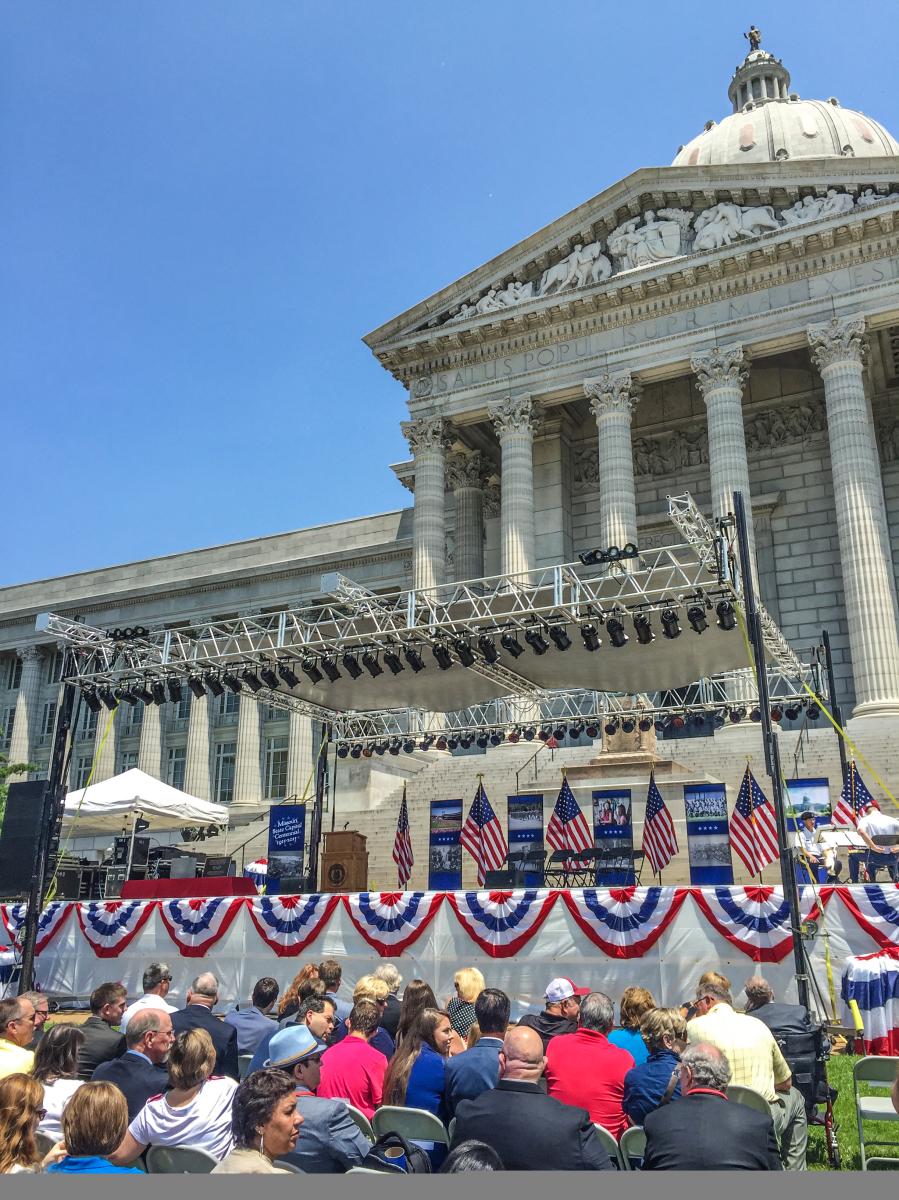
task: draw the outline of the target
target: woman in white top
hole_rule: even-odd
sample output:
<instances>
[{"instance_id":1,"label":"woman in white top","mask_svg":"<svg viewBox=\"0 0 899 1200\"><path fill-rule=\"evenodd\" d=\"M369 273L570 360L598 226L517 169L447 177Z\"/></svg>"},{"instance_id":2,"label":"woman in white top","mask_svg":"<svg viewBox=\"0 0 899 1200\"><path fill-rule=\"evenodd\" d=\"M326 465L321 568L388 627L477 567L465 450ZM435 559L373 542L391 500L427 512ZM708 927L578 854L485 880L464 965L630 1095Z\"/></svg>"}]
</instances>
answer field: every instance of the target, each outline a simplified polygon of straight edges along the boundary
<instances>
[{"instance_id":1,"label":"woman in white top","mask_svg":"<svg viewBox=\"0 0 899 1200\"><path fill-rule=\"evenodd\" d=\"M232 1079L211 1076L217 1055L209 1034L203 1029L191 1029L179 1035L171 1047L168 1064L170 1088L165 1094L151 1098L133 1120L120 1146L110 1160L119 1165L131 1164L148 1145L187 1146L203 1150L221 1161L232 1148L232 1102L237 1083Z\"/></svg>"},{"instance_id":2,"label":"woman in white top","mask_svg":"<svg viewBox=\"0 0 899 1200\"><path fill-rule=\"evenodd\" d=\"M64 1105L84 1081L78 1079L78 1051L85 1039L82 1031L76 1025L62 1024L50 1028L39 1041L32 1075L44 1088L43 1106L45 1114L38 1127L38 1131L50 1137L56 1142L62 1138L61 1118Z\"/></svg>"}]
</instances>

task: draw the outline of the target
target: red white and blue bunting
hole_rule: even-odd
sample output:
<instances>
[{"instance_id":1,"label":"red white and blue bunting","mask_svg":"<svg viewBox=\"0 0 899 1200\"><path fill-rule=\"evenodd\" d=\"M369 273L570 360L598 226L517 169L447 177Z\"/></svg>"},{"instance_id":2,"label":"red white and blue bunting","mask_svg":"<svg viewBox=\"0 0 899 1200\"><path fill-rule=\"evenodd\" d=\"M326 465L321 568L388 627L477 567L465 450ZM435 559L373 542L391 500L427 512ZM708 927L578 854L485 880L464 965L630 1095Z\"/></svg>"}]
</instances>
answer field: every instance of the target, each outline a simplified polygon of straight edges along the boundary
<instances>
[{"instance_id":1,"label":"red white and blue bunting","mask_svg":"<svg viewBox=\"0 0 899 1200\"><path fill-rule=\"evenodd\" d=\"M74 906L73 902L55 901L48 904L39 917L35 952L40 953L59 931L66 922ZM21 948L20 935L24 925L27 908L27 904L0 905L0 917L12 944L17 948Z\"/></svg>"},{"instance_id":2,"label":"red white and blue bunting","mask_svg":"<svg viewBox=\"0 0 899 1200\"><path fill-rule=\"evenodd\" d=\"M667 886L631 887L600 889L583 888L563 892L566 905L583 932L610 957L624 959L641 957L655 943L677 914L687 895L688 888Z\"/></svg>"},{"instance_id":3,"label":"red white and blue bunting","mask_svg":"<svg viewBox=\"0 0 899 1200\"><path fill-rule=\"evenodd\" d=\"M212 898L174 899L160 901L160 916L170 936L184 957L202 957L227 931L244 902L242 897L216 897Z\"/></svg>"},{"instance_id":4,"label":"red white and blue bunting","mask_svg":"<svg viewBox=\"0 0 899 1200\"><path fill-rule=\"evenodd\" d=\"M527 943L540 927L557 899L558 892L545 889L525 889L510 891L486 891L459 893L447 893L447 898L460 923L472 939L491 957L500 958L512 956Z\"/></svg>"},{"instance_id":5,"label":"red white and blue bunting","mask_svg":"<svg viewBox=\"0 0 899 1200\"><path fill-rule=\"evenodd\" d=\"M860 887L840 887L836 890L842 902L862 928L873 937L880 947L899 946L899 884L867 884Z\"/></svg>"},{"instance_id":6,"label":"red white and blue bunting","mask_svg":"<svg viewBox=\"0 0 899 1200\"><path fill-rule=\"evenodd\" d=\"M280 957L293 957L299 955L320 933L331 916L339 900L339 895L310 894L306 895L248 898L247 903L253 923L266 944Z\"/></svg>"},{"instance_id":7,"label":"red white and blue bunting","mask_svg":"<svg viewBox=\"0 0 899 1200\"><path fill-rule=\"evenodd\" d=\"M725 886L692 890L697 905L716 930L743 953L756 962L781 962L793 948L789 906L781 887L757 886ZM833 892L830 888L815 888L808 885L799 888L801 920L817 920Z\"/></svg>"},{"instance_id":8,"label":"red white and blue bunting","mask_svg":"<svg viewBox=\"0 0 899 1200\"><path fill-rule=\"evenodd\" d=\"M388 957L402 952L419 938L436 914L443 900L444 892L363 892L344 896L350 920L361 936L382 956Z\"/></svg>"},{"instance_id":9,"label":"red white and blue bunting","mask_svg":"<svg viewBox=\"0 0 899 1200\"><path fill-rule=\"evenodd\" d=\"M158 906L159 901L141 901L135 900L94 902L77 905L77 915L82 931L98 957L105 958L117 957L131 942Z\"/></svg>"},{"instance_id":10,"label":"red white and blue bunting","mask_svg":"<svg viewBox=\"0 0 899 1200\"><path fill-rule=\"evenodd\" d=\"M841 994L845 1009L845 1018L851 1027L852 1020L848 1002L855 1001L860 1011L864 1028L864 1050L866 1054L894 1056L899 1055L899 947L890 947L874 954L847 957L841 983Z\"/></svg>"}]
</instances>

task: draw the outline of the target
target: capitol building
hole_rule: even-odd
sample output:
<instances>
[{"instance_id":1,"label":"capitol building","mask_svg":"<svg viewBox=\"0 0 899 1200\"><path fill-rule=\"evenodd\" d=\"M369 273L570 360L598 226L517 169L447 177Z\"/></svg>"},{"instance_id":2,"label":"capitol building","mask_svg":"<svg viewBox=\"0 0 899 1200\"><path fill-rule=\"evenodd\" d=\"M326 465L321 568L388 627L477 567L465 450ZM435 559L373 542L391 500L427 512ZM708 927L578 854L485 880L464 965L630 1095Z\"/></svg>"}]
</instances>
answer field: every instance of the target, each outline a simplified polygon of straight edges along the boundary
<instances>
[{"instance_id":1,"label":"capitol building","mask_svg":"<svg viewBox=\"0 0 899 1200\"><path fill-rule=\"evenodd\" d=\"M404 510L0 589L0 718L5 752L46 772L62 671L61 649L35 632L35 614L50 610L102 627L188 628L194 621L276 612L320 597L323 576L336 572L378 594L571 563L584 548L636 544L642 551L678 540L667 514L667 496L689 492L709 519L728 514L737 490L751 508L751 551L761 599L792 646L804 655L829 630L840 705L852 738L894 794L899 786L899 628L899 142L874 119L830 99L801 99L782 60L755 45L726 88L730 112L689 135L669 166L641 168L364 337L374 356L408 393L407 460L390 467L412 494ZM198 796L229 805L233 827L213 843L251 858L265 851L264 815L269 802L308 794L321 731L307 716L257 704L245 693L195 696L185 687L179 703L119 705L112 720L81 706L71 761L71 788L136 766ZM344 758L331 754L325 829L351 827L369 836L371 887L395 886L391 853L399 799L406 786L416 861L411 886L427 885L429 802L474 795L478 772L502 821L508 795L543 792L548 819L564 765L584 773L602 749L602 731L547 751L537 742ZM746 721L719 729L713 738L658 739L653 752L677 761L691 777L724 781L731 805L748 757L765 785L759 726ZM802 711L780 723L785 773L829 779L834 802L841 786L837 741L829 724ZM634 786L637 846L646 780ZM465 857L463 885L473 884L473 864Z\"/></svg>"}]
</instances>

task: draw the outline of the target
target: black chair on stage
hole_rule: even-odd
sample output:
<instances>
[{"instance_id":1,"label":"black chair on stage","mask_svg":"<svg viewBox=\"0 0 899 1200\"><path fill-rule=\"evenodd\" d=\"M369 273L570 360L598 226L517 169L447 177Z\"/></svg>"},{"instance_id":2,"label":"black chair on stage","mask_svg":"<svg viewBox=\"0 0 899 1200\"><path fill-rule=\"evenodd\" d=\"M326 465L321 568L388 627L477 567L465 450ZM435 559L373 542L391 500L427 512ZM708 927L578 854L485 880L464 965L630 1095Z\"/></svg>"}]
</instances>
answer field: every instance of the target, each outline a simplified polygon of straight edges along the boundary
<instances>
[{"instance_id":1,"label":"black chair on stage","mask_svg":"<svg viewBox=\"0 0 899 1200\"><path fill-rule=\"evenodd\" d=\"M593 848L585 851L557 850L549 856L544 873L545 886L561 888L592 886L597 856L598 852Z\"/></svg>"}]
</instances>

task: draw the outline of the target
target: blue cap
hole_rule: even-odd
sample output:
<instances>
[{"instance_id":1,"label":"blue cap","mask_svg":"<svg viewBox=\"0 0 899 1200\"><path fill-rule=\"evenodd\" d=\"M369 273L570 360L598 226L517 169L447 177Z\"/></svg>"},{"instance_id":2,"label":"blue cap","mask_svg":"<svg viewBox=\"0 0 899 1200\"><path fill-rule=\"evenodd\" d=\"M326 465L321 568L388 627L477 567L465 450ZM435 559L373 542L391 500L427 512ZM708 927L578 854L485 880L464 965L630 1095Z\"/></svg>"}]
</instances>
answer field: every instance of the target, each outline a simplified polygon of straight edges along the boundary
<instances>
[{"instance_id":1,"label":"blue cap","mask_svg":"<svg viewBox=\"0 0 899 1200\"><path fill-rule=\"evenodd\" d=\"M284 1068L320 1055L328 1048L326 1043L319 1041L305 1024L288 1025L274 1034L269 1044L269 1057L264 1064L266 1068Z\"/></svg>"}]
</instances>

